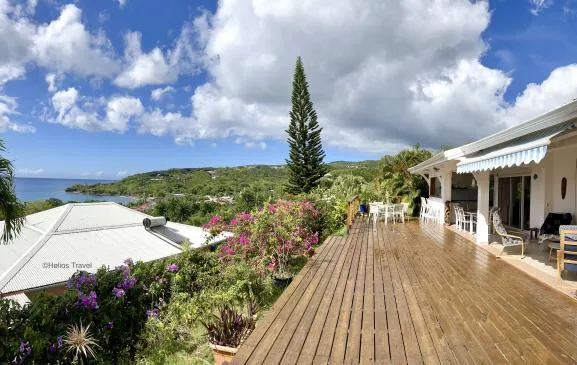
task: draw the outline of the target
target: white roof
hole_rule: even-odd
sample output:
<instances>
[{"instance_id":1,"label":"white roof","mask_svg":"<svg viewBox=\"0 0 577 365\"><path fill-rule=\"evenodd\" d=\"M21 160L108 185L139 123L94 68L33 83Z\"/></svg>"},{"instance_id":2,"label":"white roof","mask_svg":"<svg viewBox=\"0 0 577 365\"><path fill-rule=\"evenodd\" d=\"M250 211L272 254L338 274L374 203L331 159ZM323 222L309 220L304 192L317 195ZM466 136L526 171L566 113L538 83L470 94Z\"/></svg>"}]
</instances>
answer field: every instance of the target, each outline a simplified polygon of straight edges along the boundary
<instances>
[{"instance_id":1,"label":"white roof","mask_svg":"<svg viewBox=\"0 0 577 365\"><path fill-rule=\"evenodd\" d=\"M529 143L537 141L541 138L548 137L547 144L549 143L551 138L568 129L574 128L574 124L577 120L577 99L560 107L550 111L535 118L498 132L494 134L471 143L439 153L425 161L408 169L410 173L417 174L428 173L431 168L439 165L449 160L464 161L468 158L475 158L493 151L502 149L524 143ZM500 154L505 154L506 150Z\"/></svg>"},{"instance_id":2,"label":"white roof","mask_svg":"<svg viewBox=\"0 0 577 365\"><path fill-rule=\"evenodd\" d=\"M22 293L17 293L19 294L10 295L5 297L5 299L9 299L14 301L16 302L22 307L29 303L30 301L26 294Z\"/></svg>"},{"instance_id":3,"label":"white roof","mask_svg":"<svg viewBox=\"0 0 577 365\"><path fill-rule=\"evenodd\" d=\"M0 245L0 293L12 293L64 282L79 269L95 273L102 265L111 268L120 265L127 257L137 261L150 261L170 256L181 252L179 243L184 239L188 240L194 248L207 244L208 234L200 228L171 222L164 226L146 230L142 223L144 218L151 218L150 216L115 203L73 203L28 216L26 222L20 235L6 245ZM227 237L223 235L210 243L217 242ZM0 221L0 235L5 225ZM89 265L82 268L78 265Z\"/></svg>"}]
</instances>

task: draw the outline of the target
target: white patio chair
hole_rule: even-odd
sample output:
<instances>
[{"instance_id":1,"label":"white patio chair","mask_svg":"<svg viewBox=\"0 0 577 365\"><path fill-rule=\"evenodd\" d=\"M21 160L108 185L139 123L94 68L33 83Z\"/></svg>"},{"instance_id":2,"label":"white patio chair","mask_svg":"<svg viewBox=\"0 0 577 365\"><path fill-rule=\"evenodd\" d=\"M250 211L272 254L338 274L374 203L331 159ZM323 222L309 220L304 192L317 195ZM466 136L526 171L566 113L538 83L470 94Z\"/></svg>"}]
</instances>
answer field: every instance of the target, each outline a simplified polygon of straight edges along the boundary
<instances>
[{"instance_id":1,"label":"white patio chair","mask_svg":"<svg viewBox=\"0 0 577 365\"><path fill-rule=\"evenodd\" d=\"M460 231L464 229L463 227L464 223L462 208L458 205L457 204L454 208L455 216L455 225L457 230Z\"/></svg>"},{"instance_id":2,"label":"white patio chair","mask_svg":"<svg viewBox=\"0 0 577 365\"><path fill-rule=\"evenodd\" d=\"M394 221L392 222L395 223L394 205L384 204L386 205L383 205L379 206L379 216L380 218L384 217L386 225L388 222L389 217L390 218Z\"/></svg>"},{"instance_id":3,"label":"white patio chair","mask_svg":"<svg viewBox=\"0 0 577 365\"><path fill-rule=\"evenodd\" d=\"M437 222L439 217L438 207L436 204L432 204L427 201L427 209L425 215L425 220L429 222Z\"/></svg>"},{"instance_id":4,"label":"white patio chair","mask_svg":"<svg viewBox=\"0 0 577 365\"><path fill-rule=\"evenodd\" d=\"M467 214L462 207L457 207L455 208L457 219L458 225L457 229L470 232L475 230L472 229L476 223L476 221L473 215Z\"/></svg>"},{"instance_id":5,"label":"white patio chair","mask_svg":"<svg viewBox=\"0 0 577 365\"><path fill-rule=\"evenodd\" d=\"M421 198L421 204L419 218L422 221L426 220L427 212L428 209L427 202L426 198L422 197Z\"/></svg>"},{"instance_id":6,"label":"white patio chair","mask_svg":"<svg viewBox=\"0 0 577 365\"><path fill-rule=\"evenodd\" d=\"M398 218L403 224L405 222L404 218L405 214L405 205L403 204L396 204L394 205L393 214L393 218L395 222Z\"/></svg>"},{"instance_id":7,"label":"white patio chair","mask_svg":"<svg viewBox=\"0 0 577 365\"><path fill-rule=\"evenodd\" d=\"M373 220L373 226L376 227L376 225L379 215L379 207L380 205L376 203L370 203L369 206L369 210L368 219L367 223L370 223L371 219Z\"/></svg>"}]
</instances>

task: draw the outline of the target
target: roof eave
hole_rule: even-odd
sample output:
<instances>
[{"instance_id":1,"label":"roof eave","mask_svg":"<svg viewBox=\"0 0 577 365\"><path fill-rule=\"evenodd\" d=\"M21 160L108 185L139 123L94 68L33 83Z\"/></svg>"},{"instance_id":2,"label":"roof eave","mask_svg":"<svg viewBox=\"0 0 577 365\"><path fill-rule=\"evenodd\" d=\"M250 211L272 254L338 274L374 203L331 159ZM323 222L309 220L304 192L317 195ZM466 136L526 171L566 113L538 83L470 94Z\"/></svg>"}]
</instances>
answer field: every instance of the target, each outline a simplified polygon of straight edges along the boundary
<instances>
[{"instance_id":1,"label":"roof eave","mask_svg":"<svg viewBox=\"0 0 577 365\"><path fill-rule=\"evenodd\" d=\"M427 160L422 162L419 164L409 168L408 171L413 174L419 174L424 173L430 168L434 166L445 162L448 160L445 155L445 152L440 152L433 156Z\"/></svg>"},{"instance_id":2,"label":"roof eave","mask_svg":"<svg viewBox=\"0 0 577 365\"><path fill-rule=\"evenodd\" d=\"M573 119L577 119L577 99L560 107L529 120L471 143L440 153L417 165L408 169L409 172L415 174L423 173L428 169L443 162L450 160L459 160L468 155L509 141L559 124ZM442 158L438 157L442 154Z\"/></svg>"},{"instance_id":3,"label":"roof eave","mask_svg":"<svg viewBox=\"0 0 577 365\"><path fill-rule=\"evenodd\" d=\"M446 157L449 159L458 159L465 156L523 136L577 118L577 99L558 108L543 114L537 117L521 123L471 143L446 151Z\"/></svg>"}]
</instances>

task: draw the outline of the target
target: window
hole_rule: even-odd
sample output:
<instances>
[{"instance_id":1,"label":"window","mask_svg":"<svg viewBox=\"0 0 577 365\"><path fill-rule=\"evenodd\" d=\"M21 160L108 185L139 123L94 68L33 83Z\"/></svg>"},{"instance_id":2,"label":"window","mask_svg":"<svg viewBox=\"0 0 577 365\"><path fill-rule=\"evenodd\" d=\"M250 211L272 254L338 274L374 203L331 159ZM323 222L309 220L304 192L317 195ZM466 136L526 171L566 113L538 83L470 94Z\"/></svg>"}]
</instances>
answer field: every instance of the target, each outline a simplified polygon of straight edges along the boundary
<instances>
[{"instance_id":1,"label":"window","mask_svg":"<svg viewBox=\"0 0 577 365\"><path fill-rule=\"evenodd\" d=\"M432 177L430 181L430 190L429 195L430 197L434 197L441 198L441 189L442 191L440 179L436 177Z\"/></svg>"}]
</instances>

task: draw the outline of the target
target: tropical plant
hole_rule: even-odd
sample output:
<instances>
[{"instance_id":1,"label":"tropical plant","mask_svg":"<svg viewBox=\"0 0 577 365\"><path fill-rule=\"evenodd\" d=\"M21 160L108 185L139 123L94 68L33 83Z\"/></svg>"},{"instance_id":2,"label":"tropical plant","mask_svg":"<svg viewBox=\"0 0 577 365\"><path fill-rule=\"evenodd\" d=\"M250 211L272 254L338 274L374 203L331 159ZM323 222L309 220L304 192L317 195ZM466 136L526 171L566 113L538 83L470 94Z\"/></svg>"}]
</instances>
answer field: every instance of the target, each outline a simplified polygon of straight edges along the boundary
<instances>
[{"instance_id":1,"label":"tropical plant","mask_svg":"<svg viewBox=\"0 0 577 365\"><path fill-rule=\"evenodd\" d=\"M89 357L96 358L95 350L100 347L95 339L90 332L90 324L85 327L80 322L80 325L70 325L64 338L64 342L67 353L72 352L73 354L73 363L77 363L84 364L84 360L87 360Z\"/></svg>"},{"instance_id":2,"label":"tropical plant","mask_svg":"<svg viewBox=\"0 0 577 365\"><path fill-rule=\"evenodd\" d=\"M292 108L290 112L290 124L287 130L289 149L289 157L286 161L289 172L289 180L286 186L287 192L294 194L307 193L317 186L320 180L328 171L323 161L325 156L322 146L321 137L322 128L318 125L317 115L310 97L302 60L298 56L293 79L292 102Z\"/></svg>"},{"instance_id":3,"label":"tropical plant","mask_svg":"<svg viewBox=\"0 0 577 365\"><path fill-rule=\"evenodd\" d=\"M0 237L0 243L7 243L20 233L21 230L24 223L24 207L18 200L14 191L14 176L13 167L11 161L5 158L0 155L0 219L4 219L4 223L2 233ZM5 146L2 140L0 140L0 152L6 151Z\"/></svg>"},{"instance_id":4,"label":"tropical plant","mask_svg":"<svg viewBox=\"0 0 577 365\"><path fill-rule=\"evenodd\" d=\"M206 329L209 342L215 345L237 348L255 327L255 321L251 312L245 315L229 305L225 305L220 308L218 315L213 315L207 320L202 322Z\"/></svg>"},{"instance_id":5,"label":"tropical plant","mask_svg":"<svg viewBox=\"0 0 577 365\"><path fill-rule=\"evenodd\" d=\"M405 201L413 204L418 197L426 194L427 190L427 184L421 176L411 174L408 169L426 160L432 156L431 152L417 145L411 148L403 150L393 156L386 156L381 159L379 170L379 175L375 185L375 189L392 197L402 197Z\"/></svg>"}]
</instances>

